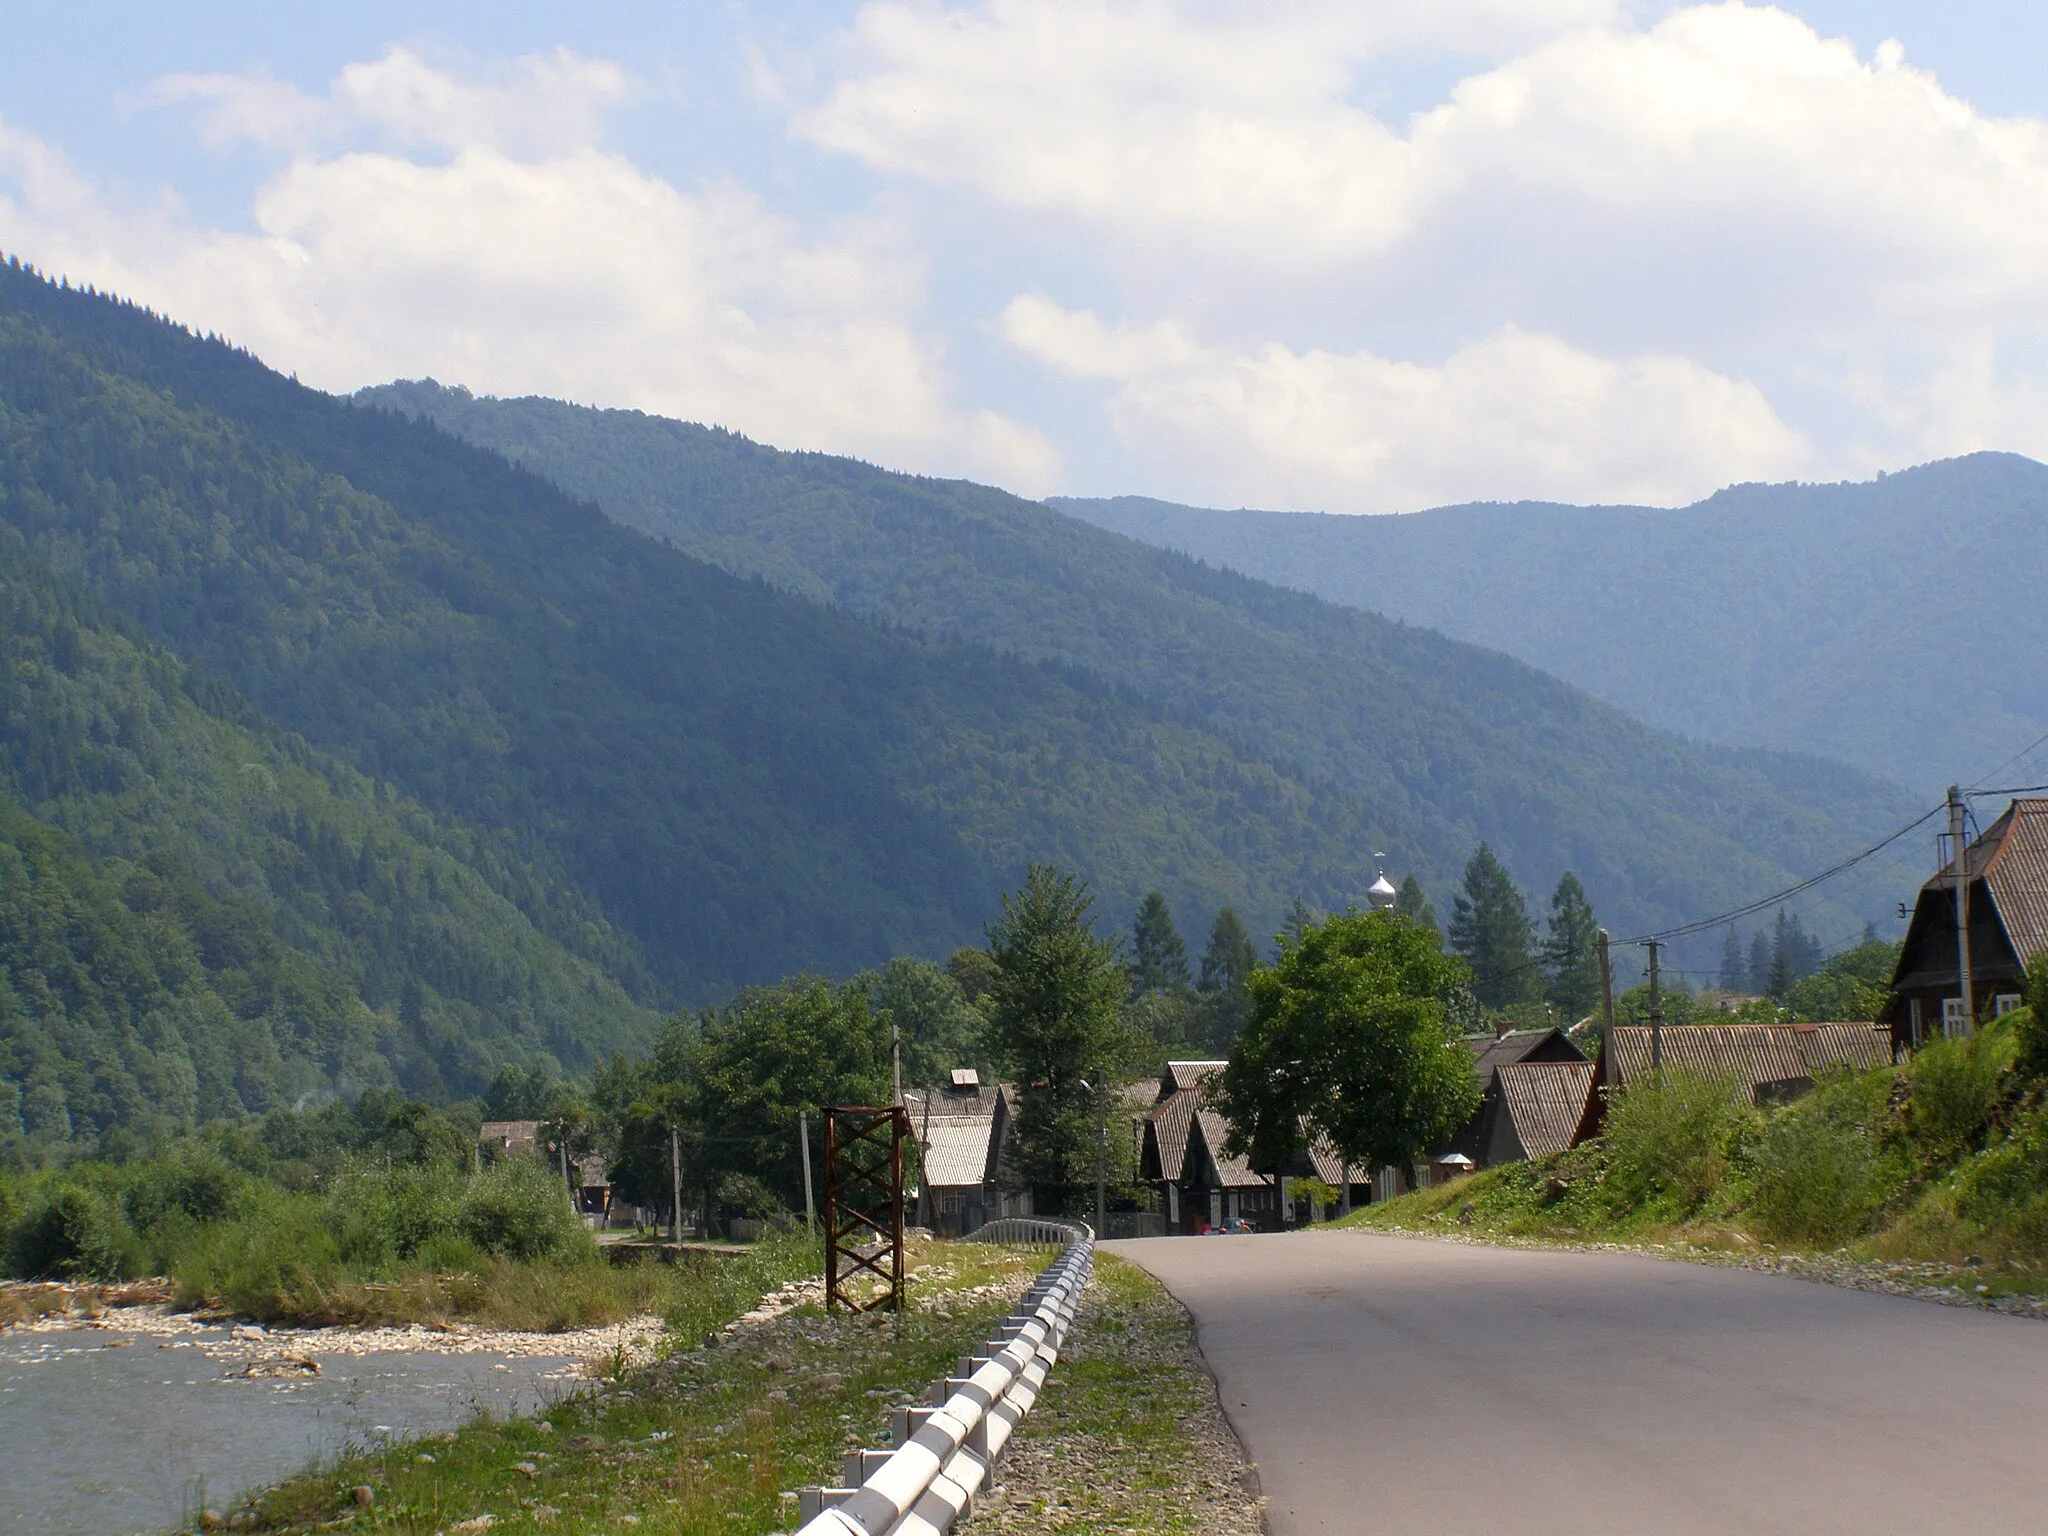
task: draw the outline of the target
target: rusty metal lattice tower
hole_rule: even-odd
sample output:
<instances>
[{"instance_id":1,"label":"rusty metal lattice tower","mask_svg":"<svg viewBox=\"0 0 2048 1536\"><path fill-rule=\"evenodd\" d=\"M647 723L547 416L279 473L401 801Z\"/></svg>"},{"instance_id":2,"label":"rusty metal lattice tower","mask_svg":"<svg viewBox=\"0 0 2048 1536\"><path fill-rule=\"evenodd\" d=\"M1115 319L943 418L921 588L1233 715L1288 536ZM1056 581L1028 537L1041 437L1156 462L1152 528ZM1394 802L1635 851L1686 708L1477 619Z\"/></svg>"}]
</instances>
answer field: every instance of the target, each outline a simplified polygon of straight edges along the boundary
<instances>
[{"instance_id":1,"label":"rusty metal lattice tower","mask_svg":"<svg viewBox=\"0 0 2048 1536\"><path fill-rule=\"evenodd\" d=\"M881 1107L831 1107L824 1109L824 1147L827 1308L855 1311L901 1310L904 1287L903 1143L912 1136L908 1111L900 1105Z\"/></svg>"}]
</instances>

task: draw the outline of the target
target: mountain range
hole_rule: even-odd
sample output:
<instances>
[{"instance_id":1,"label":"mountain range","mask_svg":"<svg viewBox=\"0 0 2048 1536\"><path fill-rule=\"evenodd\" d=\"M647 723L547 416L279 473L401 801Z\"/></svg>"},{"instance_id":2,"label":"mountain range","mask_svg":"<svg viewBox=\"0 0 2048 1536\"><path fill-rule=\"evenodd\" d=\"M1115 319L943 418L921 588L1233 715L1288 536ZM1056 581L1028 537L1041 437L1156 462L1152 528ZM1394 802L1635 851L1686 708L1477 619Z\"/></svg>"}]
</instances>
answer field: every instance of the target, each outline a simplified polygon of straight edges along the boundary
<instances>
[{"instance_id":1,"label":"mountain range","mask_svg":"<svg viewBox=\"0 0 2048 1536\"><path fill-rule=\"evenodd\" d=\"M2048 671L2033 663L2048 642L2048 613L2028 596L2048 582L2048 466L2009 453L1978 453L1852 484L1739 484L1682 509L1484 503L1376 517L1199 509L1134 497L1052 503L1092 524L1258 578L1499 649L1563 678L1649 722L1700 739L1802 752L1842 761L1928 796L1951 782L1971 783L2048 734Z\"/></svg>"},{"instance_id":2,"label":"mountain range","mask_svg":"<svg viewBox=\"0 0 2048 1536\"><path fill-rule=\"evenodd\" d=\"M1419 875L1440 900L1482 837L1539 893L1570 867L1619 931L1694 915L1777 886L1896 825L1911 801L1879 780L1813 758L1684 742L1504 655L1168 553L986 487L921 479L651 417L402 384L344 400L300 385L222 341L10 263L0 278L0 1133L89 1138L391 1082L428 1096L475 1092L507 1062L574 1071L648 1040L659 1014L805 969L834 974L971 942L1030 860L1055 860L1089 878L1113 927L1155 886L1196 931L1226 902L1270 934L1296 896L1327 909L1359 898L1378 864ZM1867 868L1814 912L1849 931L1895 899L1895 881Z\"/></svg>"}]
</instances>

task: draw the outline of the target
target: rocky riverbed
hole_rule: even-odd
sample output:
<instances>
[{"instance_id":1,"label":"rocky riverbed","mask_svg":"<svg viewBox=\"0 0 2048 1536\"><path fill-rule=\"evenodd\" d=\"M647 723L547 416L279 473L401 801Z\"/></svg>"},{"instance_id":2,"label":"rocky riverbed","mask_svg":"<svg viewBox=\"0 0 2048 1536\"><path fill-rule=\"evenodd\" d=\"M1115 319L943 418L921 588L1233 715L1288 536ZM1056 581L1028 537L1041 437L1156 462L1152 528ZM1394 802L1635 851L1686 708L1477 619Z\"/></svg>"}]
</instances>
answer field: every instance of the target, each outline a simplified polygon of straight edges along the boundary
<instances>
[{"instance_id":1,"label":"rocky riverbed","mask_svg":"<svg viewBox=\"0 0 2048 1536\"><path fill-rule=\"evenodd\" d=\"M111 1536L178 1525L249 1487L275 1482L353 1447L434 1433L486 1414L530 1413L599 1374L652 1356L661 1334L658 1318L556 1334L506 1333L464 1327L280 1330L204 1320L155 1304L106 1307L103 1296L83 1292L72 1308L14 1325L0 1339L0 1532L60 1536Z\"/></svg>"}]
</instances>

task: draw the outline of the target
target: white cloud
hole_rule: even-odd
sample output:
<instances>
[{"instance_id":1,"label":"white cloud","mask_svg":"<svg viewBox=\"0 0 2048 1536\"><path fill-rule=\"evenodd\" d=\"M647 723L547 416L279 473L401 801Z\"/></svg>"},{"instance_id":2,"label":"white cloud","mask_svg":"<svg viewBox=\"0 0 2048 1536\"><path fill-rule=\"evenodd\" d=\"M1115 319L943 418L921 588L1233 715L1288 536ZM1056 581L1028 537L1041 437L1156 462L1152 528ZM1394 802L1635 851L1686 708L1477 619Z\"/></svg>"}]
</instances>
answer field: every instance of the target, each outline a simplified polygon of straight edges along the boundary
<instances>
[{"instance_id":1,"label":"white cloud","mask_svg":"<svg viewBox=\"0 0 2048 1536\"><path fill-rule=\"evenodd\" d=\"M1592 486L1606 499L1668 505L1705 494L1731 479L1785 477L1805 468L1810 449L1750 383L1720 376L1682 357L1649 355L1613 360L1588 355L1555 338L1505 327L1433 366L1269 345L1247 353L1208 349L1174 323L1114 327L1032 295L1011 302L1001 322L1010 342L1058 371L1112 385L1110 411L1118 433L1184 496L1264 506L1381 512L1468 500L1582 496Z\"/></svg>"},{"instance_id":2,"label":"white cloud","mask_svg":"<svg viewBox=\"0 0 2048 1536\"><path fill-rule=\"evenodd\" d=\"M1021 422L953 406L942 342L918 324L924 263L884 221L855 219L822 237L797 231L736 185L681 190L594 142L581 112L617 97L613 72L560 55L507 70L481 87L438 73L400 51L339 78L316 128L329 135L342 106L386 135L434 147L430 160L387 148L298 153L260 188L249 233L195 227L172 206L124 208L109 201L36 138L0 126L0 243L54 270L148 302L199 328L218 330L319 387L344 391L397 376L429 375L495 394L539 393L723 424L778 444L860 454L934 472L971 473L1035 493L1051 487L1058 459L1044 436ZM313 131L300 108L259 81L246 92L210 88L206 98L244 131L281 137ZM550 121L564 143L545 152L522 140Z\"/></svg>"},{"instance_id":3,"label":"white cloud","mask_svg":"<svg viewBox=\"0 0 2048 1536\"><path fill-rule=\"evenodd\" d=\"M605 112L632 99L642 89L616 62L583 58L566 49L485 65L480 74L462 75L432 66L415 51L399 45L377 60L350 63L339 72L325 96L314 96L262 74L176 73L154 81L145 98L155 105L201 104L201 136L217 145L245 139L270 148L301 152L370 129L400 145L458 150L485 144L516 153L546 155L595 144L601 139Z\"/></svg>"},{"instance_id":4,"label":"white cloud","mask_svg":"<svg viewBox=\"0 0 2048 1536\"><path fill-rule=\"evenodd\" d=\"M1981 115L1888 42L1866 58L1785 11L1736 1L1679 8L1641 28L1619 6L1302 4L1252 10L1153 0L987 0L962 8L875 2L840 44L837 77L792 119L798 134L890 173L1030 215L1019 228L1095 252L1119 300L1096 307L1136 323L1109 335L1161 337L1174 317L1214 339L1186 386L1201 396L1221 355L1270 402L1318 376L1312 358L1350 380L1371 356L1454 356L1420 396L1450 406L1461 360L1496 359L1545 337L1577 357L1657 360L1605 364L1623 398L1692 399L1750 449L1717 478L1785 459L1783 442L1756 424L1796 401L1817 473L1855 472L1992 441L2048 452L2048 425L2032 409L2048 387L2048 123ZM1606 454L1504 444L1503 428L1473 437L1474 459L1527 468L1530 490L1609 498L1646 483L1633 448ZM1388 58L1435 48L1485 56L1432 107L1402 121L1376 116L1359 81ZM1384 504L1391 494L1372 453L1313 449L1302 433L1248 432L1319 464L1332 501ZM1176 459L1164 423L1192 407L1138 409L1127 383L1114 396L1124 439L1156 462ZM1693 484L1702 460L1674 443L1679 459L1663 484ZM1168 371L1153 367L1144 394L1160 401ZM1301 397L1302 420L1342 418ZM1505 419L1546 431L1526 410Z\"/></svg>"}]
</instances>

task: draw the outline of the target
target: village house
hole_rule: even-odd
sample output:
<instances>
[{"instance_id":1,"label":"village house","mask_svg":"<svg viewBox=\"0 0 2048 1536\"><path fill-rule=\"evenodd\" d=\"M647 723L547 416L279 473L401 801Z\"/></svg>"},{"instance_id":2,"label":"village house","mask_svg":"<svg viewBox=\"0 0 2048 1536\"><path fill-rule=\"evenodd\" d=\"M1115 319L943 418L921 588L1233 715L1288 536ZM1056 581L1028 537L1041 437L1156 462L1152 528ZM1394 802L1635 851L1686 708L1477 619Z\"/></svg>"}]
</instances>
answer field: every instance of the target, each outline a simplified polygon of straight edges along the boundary
<instances>
[{"instance_id":1,"label":"village house","mask_svg":"<svg viewBox=\"0 0 2048 1536\"><path fill-rule=\"evenodd\" d=\"M1014 1089L1006 1085L983 1085L975 1069L952 1069L947 1083L928 1089L906 1089L903 1096L918 1150L922 1184L917 1221L944 1236L961 1236L998 1217L1033 1214L1029 1190L1014 1190L1007 1164L1016 1107Z\"/></svg>"},{"instance_id":2,"label":"village house","mask_svg":"<svg viewBox=\"0 0 2048 1536\"><path fill-rule=\"evenodd\" d=\"M2048 798L2014 799L2002 816L1967 848L1970 978L1977 1021L2011 1012L2022 1004L2025 968L2048 947ZM1953 858L1920 889L1892 983L1892 995L1882 1016L1897 1060L1938 1033L1955 1034L1963 1028L1956 904L1956 864Z\"/></svg>"},{"instance_id":3,"label":"village house","mask_svg":"<svg viewBox=\"0 0 2048 1536\"><path fill-rule=\"evenodd\" d=\"M1846 1068L1865 1072L1892 1063L1890 1031L1884 1024L1826 1022L1818 1023L1707 1023L1665 1027L1660 1031L1663 1069L1738 1080L1753 1105L1786 1103L1811 1090L1821 1073ZM1594 1074L1600 1091L1589 1093L1572 1145L1601 1134L1609 1094L1654 1076L1657 1045L1648 1026L1616 1026L1603 1041Z\"/></svg>"},{"instance_id":4,"label":"village house","mask_svg":"<svg viewBox=\"0 0 2048 1536\"><path fill-rule=\"evenodd\" d=\"M1370 1199L1370 1187L1361 1170L1345 1168L1332 1149L1317 1142L1282 1173L1254 1171L1245 1159L1224 1154L1229 1127L1221 1113L1207 1104L1208 1089L1228 1063L1211 1060L1169 1062L1159 1080L1156 1101L1144 1122L1138 1176L1161 1187L1163 1230L1169 1234L1194 1234L1241 1225L1252 1230L1276 1230L1292 1221L1312 1219L1319 1213L1294 1196L1293 1181L1311 1179L1338 1190L1340 1207Z\"/></svg>"}]
</instances>

